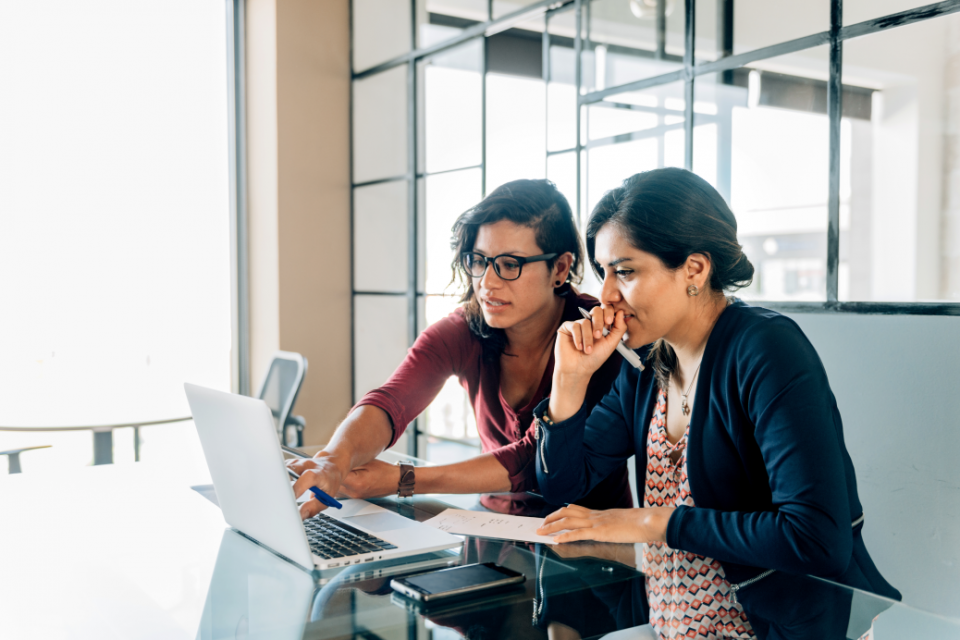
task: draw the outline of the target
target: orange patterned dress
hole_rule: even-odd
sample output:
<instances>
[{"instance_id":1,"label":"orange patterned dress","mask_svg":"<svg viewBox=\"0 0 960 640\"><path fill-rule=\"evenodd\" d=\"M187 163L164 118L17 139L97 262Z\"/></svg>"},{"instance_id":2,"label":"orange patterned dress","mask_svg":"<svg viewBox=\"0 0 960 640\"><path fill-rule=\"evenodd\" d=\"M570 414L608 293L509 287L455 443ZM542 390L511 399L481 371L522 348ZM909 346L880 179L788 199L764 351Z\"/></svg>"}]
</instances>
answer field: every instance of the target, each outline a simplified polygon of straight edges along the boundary
<instances>
[{"instance_id":1,"label":"orange patterned dress","mask_svg":"<svg viewBox=\"0 0 960 640\"><path fill-rule=\"evenodd\" d=\"M650 610L650 623L661 638L747 639L756 637L741 605L732 602L730 585L719 562L711 558L673 549L663 543L643 544L642 570L646 577L646 592ZM660 389L647 440L647 462L643 503L646 507L687 505L694 508L686 470L686 448L689 426L677 444L669 444L665 428L667 395ZM676 464L670 457L673 452L681 452Z\"/></svg>"}]
</instances>

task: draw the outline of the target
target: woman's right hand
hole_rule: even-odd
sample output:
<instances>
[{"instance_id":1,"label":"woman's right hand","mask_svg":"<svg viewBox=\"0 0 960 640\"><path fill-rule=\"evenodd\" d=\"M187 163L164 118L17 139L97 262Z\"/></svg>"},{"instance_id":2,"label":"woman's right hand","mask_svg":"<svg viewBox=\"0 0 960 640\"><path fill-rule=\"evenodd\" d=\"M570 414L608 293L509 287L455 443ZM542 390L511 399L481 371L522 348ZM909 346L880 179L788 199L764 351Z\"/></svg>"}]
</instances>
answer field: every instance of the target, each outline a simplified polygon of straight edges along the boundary
<instances>
[{"instance_id":1,"label":"woman's right hand","mask_svg":"<svg viewBox=\"0 0 960 640\"><path fill-rule=\"evenodd\" d=\"M592 376L612 354L627 330L623 312L597 306L591 310L591 319L564 322L560 327L555 345L555 361L549 413L552 420L557 422L567 419L578 411L584 400L587 387ZM611 330L607 336L603 336L604 326Z\"/></svg>"},{"instance_id":2,"label":"woman's right hand","mask_svg":"<svg viewBox=\"0 0 960 640\"><path fill-rule=\"evenodd\" d=\"M315 458L297 458L287 461L287 466L301 477L293 485L294 494L298 497L309 490L311 486L316 487L335 498L340 490L343 475L334 458L321 451ZM313 517L327 508L311 493L308 500L300 504L300 514L302 519Z\"/></svg>"},{"instance_id":3,"label":"woman's right hand","mask_svg":"<svg viewBox=\"0 0 960 640\"><path fill-rule=\"evenodd\" d=\"M626 324L621 310L614 314L612 309L603 309L598 306L591 310L591 319L564 322L560 327L555 346L555 380L558 375L571 381L584 380L588 381L611 355L626 332ZM607 336L603 336L603 330L606 326L611 330Z\"/></svg>"}]
</instances>

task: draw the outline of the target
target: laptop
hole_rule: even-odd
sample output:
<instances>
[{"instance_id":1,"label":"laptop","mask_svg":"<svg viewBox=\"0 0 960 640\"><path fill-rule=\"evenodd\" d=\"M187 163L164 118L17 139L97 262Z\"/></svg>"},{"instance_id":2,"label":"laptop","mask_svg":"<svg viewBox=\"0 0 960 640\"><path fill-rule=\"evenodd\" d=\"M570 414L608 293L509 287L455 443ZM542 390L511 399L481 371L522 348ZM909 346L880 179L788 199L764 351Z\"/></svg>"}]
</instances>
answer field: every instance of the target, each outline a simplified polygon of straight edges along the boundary
<instances>
[{"instance_id":1,"label":"laptop","mask_svg":"<svg viewBox=\"0 0 960 640\"><path fill-rule=\"evenodd\" d=\"M328 509L314 517L302 522L286 468L270 409L262 400L218 391L187 383L184 387L220 507L228 524L246 536L302 567L322 570L422 554L462 546L462 539L363 500L342 500L343 509Z\"/></svg>"}]
</instances>

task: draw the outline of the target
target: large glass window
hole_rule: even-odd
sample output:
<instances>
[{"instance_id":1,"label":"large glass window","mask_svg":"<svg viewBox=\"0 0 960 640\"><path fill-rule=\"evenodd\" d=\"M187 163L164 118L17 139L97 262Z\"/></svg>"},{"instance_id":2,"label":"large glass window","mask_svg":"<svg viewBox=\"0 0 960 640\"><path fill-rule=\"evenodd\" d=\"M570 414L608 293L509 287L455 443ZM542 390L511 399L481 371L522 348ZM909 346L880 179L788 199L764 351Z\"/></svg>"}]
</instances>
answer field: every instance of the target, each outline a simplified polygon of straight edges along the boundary
<instances>
[{"instance_id":1,"label":"large glass window","mask_svg":"<svg viewBox=\"0 0 960 640\"><path fill-rule=\"evenodd\" d=\"M776 308L861 312L866 307L845 302L900 303L960 300L960 190L955 95L960 88L957 15L924 10L894 19L875 19L922 5L914 0L848 1L836 12L832 0L697 0L587 0L572 2L416 0L416 35L399 19L394 29L418 40L411 59L372 75L355 66L354 104L365 97L362 82L381 85L369 125L354 121L355 180L399 178L419 181L413 198L395 205L390 235L413 223L404 240L417 277L406 276L405 305L417 316L419 330L456 308L456 291L450 287L450 225L463 210L509 179L548 177L567 195L582 227L602 195L636 172L667 166L688 167L716 186L737 216L739 238L756 269L755 282L740 295ZM418 428L436 438L472 439L471 415L460 388L451 382ZM922 307L900 306L869 309L909 313ZM582 289L596 292L597 283L588 272ZM922 311L952 313L957 309L940 304ZM415 154L406 153L407 140L418 140ZM832 46L843 64L830 66ZM419 212L412 222L406 211L410 205ZM840 27L868 20L851 30Z\"/></svg>"},{"instance_id":2,"label":"large glass window","mask_svg":"<svg viewBox=\"0 0 960 640\"><path fill-rule=\"evenodd\" d=\"M231 387L231 243L226 14L223 0L97 1L46 0L0 3L0 235L0 426L85 426L166 419L190 415L182 389L185 380L228 391ZM0 432L0 449L52 443L53 448L24 456L23 471L72 467L92 462L91 432ZM203 464L192 423L186 422L141 430L141 459L163 458L170 464ZM115 435L114 460L121 463L134 460L133 430L120 428Z\"/></svg>"},{"instance_id":3,"label":"large glass window","mask_svg":"<svg viewBox=\"0 0 960 640\"><path fill-rule=\"evenodd\" d=\"M841 235L839 271L840 300L888 302L960 299L960 121L960 16L953 15L844 41L844 84L858 87L856 95L846 95L841 132Z\"/></svg>"},{"instance_id":4,"label":"large glass window","mask_svg":"<svg viewBox=\"0 0 960 640\"><path fill-rule=\"evenodd\" d=\"M738 237L756 270L753 285L741 292L743 298L766 300L826 301L829 143L829 124L826 113L826 47L816 47L799 53L770 59L747 68L700 76L695 85L693 170L713 184L728 201L738 220Z\"/></svg>"}]
</instances>

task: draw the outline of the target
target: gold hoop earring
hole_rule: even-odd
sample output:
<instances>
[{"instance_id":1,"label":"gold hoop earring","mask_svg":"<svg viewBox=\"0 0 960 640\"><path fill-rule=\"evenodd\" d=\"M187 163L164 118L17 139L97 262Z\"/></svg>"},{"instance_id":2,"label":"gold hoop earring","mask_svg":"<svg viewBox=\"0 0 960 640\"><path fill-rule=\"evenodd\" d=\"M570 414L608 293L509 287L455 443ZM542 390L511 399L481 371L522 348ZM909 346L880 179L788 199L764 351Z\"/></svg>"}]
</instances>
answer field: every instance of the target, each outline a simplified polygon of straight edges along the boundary
<instances>
[{"instance_id":1,"label":"gold hoop earring","mask_svg":"<svg viewBox=\"0 0 960 640\"><path fill-rule=\"evenodd\" d=\"M693 297L697 296L700 292L699 288L695 285L692 284L687 287L687 292L688 296Z\"/></svg>"}]
</instances>

